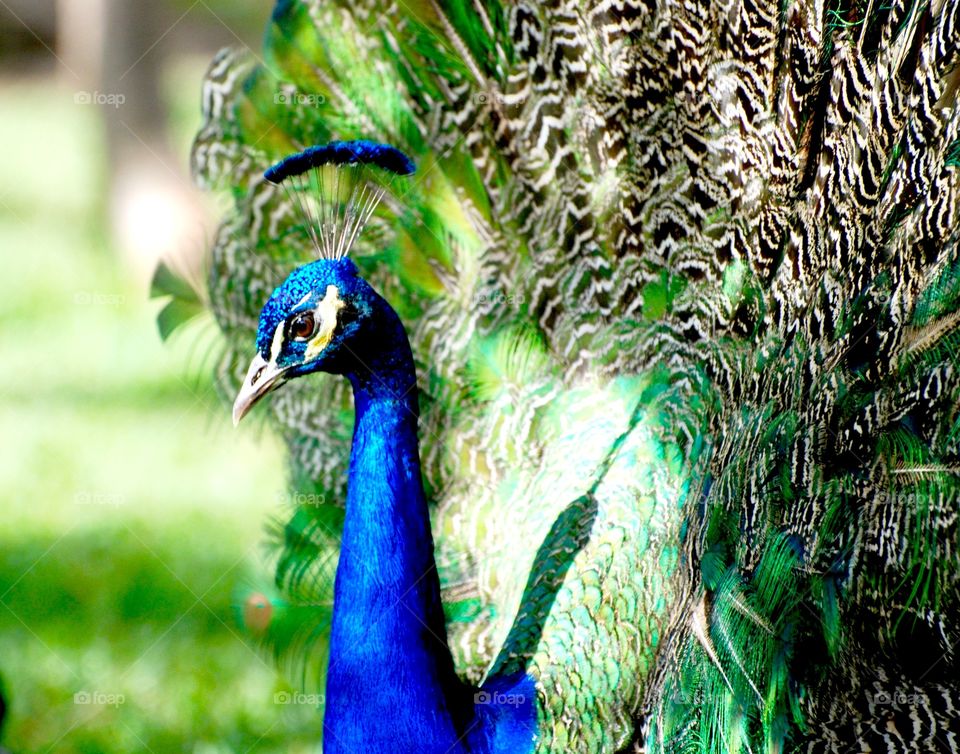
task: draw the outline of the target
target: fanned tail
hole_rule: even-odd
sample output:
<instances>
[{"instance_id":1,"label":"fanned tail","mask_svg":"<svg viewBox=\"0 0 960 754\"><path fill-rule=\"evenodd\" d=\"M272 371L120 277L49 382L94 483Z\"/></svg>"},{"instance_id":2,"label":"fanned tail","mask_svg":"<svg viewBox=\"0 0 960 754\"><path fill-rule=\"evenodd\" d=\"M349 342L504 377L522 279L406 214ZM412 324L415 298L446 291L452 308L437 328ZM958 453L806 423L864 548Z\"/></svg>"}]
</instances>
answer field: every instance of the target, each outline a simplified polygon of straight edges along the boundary
<instances>
[{"instance_id":1,"label":"fanned tail","mask_svg":"<svg viewBox=\"0 0 960 754\"><path fill-rule=\"evenodd\" d=\"M410 331L423 394L421 440L453 650L460 672L474 682L523 666L537 677L538 751L845 751L850 744L892 751L938 751L958 730L955 643L958 624L958 373L960 120L957 105L960 3L654 2L591 3L310 3L286 0L277 4L266 40L265 65L226 51L211 65L193 167L202 184L232 190L236 209L225 221L212 254L209 301L229 344L225 378L238 382L259 307L284 273L311 254L290 196L260 178L265 167L312 144L364 138L394 144L418 163L408 191L387 196L350 255L391 302ZM307 575L334 550L350 432L349 395L338 381L293 383L273 399L270 418L289 446L294 489L324 502L298 506L279 585L308 604L320 587ZM330 534L303 539L312 521L323 521Z\"/></svg>"}]
</instances>

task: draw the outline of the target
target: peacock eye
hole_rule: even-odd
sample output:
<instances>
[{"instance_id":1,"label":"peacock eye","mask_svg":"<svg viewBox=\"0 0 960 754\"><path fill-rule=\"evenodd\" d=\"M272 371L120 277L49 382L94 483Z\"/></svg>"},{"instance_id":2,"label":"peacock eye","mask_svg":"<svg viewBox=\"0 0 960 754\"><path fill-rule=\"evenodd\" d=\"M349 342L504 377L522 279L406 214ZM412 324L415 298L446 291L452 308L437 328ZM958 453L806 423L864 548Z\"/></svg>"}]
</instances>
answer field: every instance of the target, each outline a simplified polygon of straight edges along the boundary
<instances>
[{"instance_id":1,"label":"peacock eye","mask_svg":"<svg viewBox=\"0 0 960 754\"><path fill-rule=\"evenodd\" d=\"M297 340L305 340L309 338L314 334L316 327L316 320L312 311L306 311L298 314L293 317L290 322L289 331L290 336Z\"/></svg>"}]
</instances>

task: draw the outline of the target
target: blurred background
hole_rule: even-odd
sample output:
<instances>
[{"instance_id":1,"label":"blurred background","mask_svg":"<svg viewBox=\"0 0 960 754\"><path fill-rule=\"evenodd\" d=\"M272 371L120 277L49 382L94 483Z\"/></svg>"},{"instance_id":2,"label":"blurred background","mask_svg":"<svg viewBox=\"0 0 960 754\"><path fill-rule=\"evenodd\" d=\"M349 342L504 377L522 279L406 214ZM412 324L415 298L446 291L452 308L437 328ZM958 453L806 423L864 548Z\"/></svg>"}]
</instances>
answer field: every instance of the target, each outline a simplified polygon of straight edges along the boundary
<instances>
[{"instance_id":1,"label":"blurred background","mask_svg":"<svg viewBox=\"0 0 960 754\"><path fill-rule=\"evenodd\" d=\"M311 752L320 716L310 703L290 704L295 688L239 629L231 602L236 587L270 579L263 530L265 521L284 512L284 467L279 445L252 423L235 431L211 378L219 347L215 325L203 317L162 343L155 320L162 303L148 298L150 280L159 258L197 279L222 206L190 186L188 163L190 141L199 124L201 78L215 51L225 45L257 48L270 11L269 3L250 0L0 0L0 250L0 350L4 361L0 383L0 501L0 676L7 707L1 742L12 752Z\"/></svg>"}]
</instances>

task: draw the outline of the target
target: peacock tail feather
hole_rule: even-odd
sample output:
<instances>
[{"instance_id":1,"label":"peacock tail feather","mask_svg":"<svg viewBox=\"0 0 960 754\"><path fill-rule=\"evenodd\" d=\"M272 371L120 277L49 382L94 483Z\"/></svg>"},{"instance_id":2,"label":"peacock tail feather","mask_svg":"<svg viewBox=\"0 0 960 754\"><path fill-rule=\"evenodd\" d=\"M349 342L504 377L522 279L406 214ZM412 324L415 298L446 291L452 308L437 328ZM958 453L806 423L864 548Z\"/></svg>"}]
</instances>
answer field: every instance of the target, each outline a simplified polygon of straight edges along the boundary
<instances>
[{"instance_id":1,"label":"peacock tail feather","mask_svg":"<svg viewBox=\"0 0 960 754\"><path fill-rule=\"evenodd\" d=\"M350 253L362 273L396 309L410 334L421 390L421 449L452 651L459 673L472 682L526 668L538 682L538 752L957 751L958 509L960 490L960 313L960 111L957 100L960 3L699 1L488 2L409 0L399 3L280 0L267 30L262 56L225 50L212 63L203 90L204 121L192 155L197 181L234 198L213 247L207 296L228 345L220 376L227 393L239 386L260 309L279 280L314 253L289 195L261 177L266 166L311 144L362 137L396 145L416 161L416 175L383 183L385 198ZM319 651L331 598L353 417L349 387L340 379L294 381L271 399L270 423L287 444L295 511L282 529L276 581L285 601L275 639L303 654Z\"/></svg>"}]
</instances>

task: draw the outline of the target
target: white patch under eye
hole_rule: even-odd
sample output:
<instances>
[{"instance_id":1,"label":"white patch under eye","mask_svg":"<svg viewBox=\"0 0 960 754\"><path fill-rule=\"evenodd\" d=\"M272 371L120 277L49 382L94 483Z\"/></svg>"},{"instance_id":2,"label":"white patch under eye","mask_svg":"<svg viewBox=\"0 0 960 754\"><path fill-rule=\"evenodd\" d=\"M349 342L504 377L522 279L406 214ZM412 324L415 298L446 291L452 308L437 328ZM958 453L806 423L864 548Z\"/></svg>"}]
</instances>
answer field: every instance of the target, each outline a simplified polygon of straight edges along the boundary
<instances>
[{"instance_id":1,"label":"white patch under eye","mask_svg":"<svg viewBox=\"0 0 960 754\"><path fill-rule=\"evenodd\" d=\"M318 329L316 334L308 343L304 356L304 361L308 361L319 355L332 339L338 323L339 312L347 305L340 297L338 287L328 284L324 298L318 304L315 310L315 316L318 322Z\"/></svg>"},{"instance_id":2,"label":"white patch under eye","mask_svg":"<svg viewBox=\"0 0 960 754\"><path fill-rule=\"evenodd\" d=\"M278 358L282 350L284 342L284 337L283 333L284 329L284 323L282 320L275 330L271 344L270 359L271 363L276 364Z\"/></svg>"}]
</instances>

